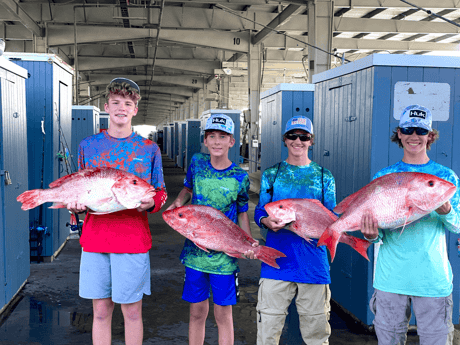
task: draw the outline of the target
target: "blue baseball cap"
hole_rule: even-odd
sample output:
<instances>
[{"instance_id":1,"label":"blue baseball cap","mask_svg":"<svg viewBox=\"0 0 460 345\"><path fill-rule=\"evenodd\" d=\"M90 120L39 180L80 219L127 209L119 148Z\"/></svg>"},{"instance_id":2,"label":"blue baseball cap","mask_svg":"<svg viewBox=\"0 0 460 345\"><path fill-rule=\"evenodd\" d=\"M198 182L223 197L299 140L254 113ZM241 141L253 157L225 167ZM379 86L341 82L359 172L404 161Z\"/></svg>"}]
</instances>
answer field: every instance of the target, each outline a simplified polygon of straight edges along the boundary
<instances>
[{"instance_id":1,"label":"blue baseball cap","mask_svg":"<svg viewBox=\"0 0 460 345\"><path fill-rule=\"evenodd\" d=\"M210 130L219 130L233 135L234 133L234 123L232 119L228 116L224 114L219 114L215 113L217 114L213 114L207 119L205 127L205 131Z\"/></svg>"},{"instance_id":2,"label":"blue baseball cap","mask_svg":"<svg viewBox=\"0 0 460 345\"><path fill-rule=\"evenodd\" d=\"M298 129L306 131L311 134L313 134L313 125L310 119L306 117L300 116L295 116L288 120L284 133L285 134L290 131L296 129Z\"/></svg>"},{"instance_id":3,"label":"blue baseball cap","mask_svg":"<svg viewBox=\"0 0 460 345\"><path fill-rule=\"evenodd\" d=\"M430 110L423 106L415 104L416 105L411 105L405 108L400 118L399 126L400 128L417 127L423 128L429 131L433 130L432 129L432 115Z\"/></svg>"}]
</instances>

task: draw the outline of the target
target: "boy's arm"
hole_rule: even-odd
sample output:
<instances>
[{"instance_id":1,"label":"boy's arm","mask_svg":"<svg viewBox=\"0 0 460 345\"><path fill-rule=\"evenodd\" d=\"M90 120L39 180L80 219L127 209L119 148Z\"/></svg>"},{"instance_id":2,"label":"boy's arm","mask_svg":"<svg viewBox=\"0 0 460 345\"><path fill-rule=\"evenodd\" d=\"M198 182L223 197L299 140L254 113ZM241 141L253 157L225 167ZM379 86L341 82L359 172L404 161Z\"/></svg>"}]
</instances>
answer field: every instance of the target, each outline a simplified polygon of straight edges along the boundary
<instances>
[{"instance_id":1,"label":"boy's arm","mask_svg":"<svg viewBox=\"0 0 460 345\"><path fill-rule=\"evenodd\" d=\"M249 218L247 212L241 212L243 213L238 213L238 224L242 230L243 229L252 239L252 236L250 230ZM253 250L247 250L244 254L247 258L252 259L257 259L257 258ZM251 245L256 248L259 244L258 242Z\"/></svg>"},{"instance_id":2,"label":"boy's arm","mask_svg":"<svg viewBox=\"0 0 460 345\"><path fill-rule=\"evenodd\" d=\"M187 187L184 187L180 192L178 196L173 202L166 210L171 210L184 205L190 200L193 194L192 190Z\"/></svg>"}]
</instances>

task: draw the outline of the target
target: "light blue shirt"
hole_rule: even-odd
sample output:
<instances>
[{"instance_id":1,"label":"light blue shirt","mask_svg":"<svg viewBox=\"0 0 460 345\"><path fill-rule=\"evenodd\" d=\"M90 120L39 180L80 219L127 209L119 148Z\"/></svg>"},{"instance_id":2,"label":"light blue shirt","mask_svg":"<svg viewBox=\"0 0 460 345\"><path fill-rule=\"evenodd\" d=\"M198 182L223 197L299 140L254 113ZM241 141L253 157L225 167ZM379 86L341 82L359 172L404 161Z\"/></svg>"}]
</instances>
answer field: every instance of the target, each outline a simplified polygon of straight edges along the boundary
<instances>
[{"instance_id":1,"label":"light blue shirt","mask_svg":"<svg viewBox=\"0 0 460 345\"><path fill-rule=\"evenodd\" d=\"M374 179L387 174L398 172L421 172L437 176L454 184L458 189L450 201L452 206L451 211L445 215L440 215L434 211L415 222L405 226L404 230L401 234L401 227L396 230L379 229L379 239L373 242L382 241L379 249L375 273L374 288L385 292L424 297L445 297L451 295L453 288L453 277L451 265L448 259L446 241L446 230L456 233L460 233L459 204L459 180L456 174L450 169L432 161L422 165L412 165L401 161L382 170L375 175Z\"/></svg>"}]
</instances>

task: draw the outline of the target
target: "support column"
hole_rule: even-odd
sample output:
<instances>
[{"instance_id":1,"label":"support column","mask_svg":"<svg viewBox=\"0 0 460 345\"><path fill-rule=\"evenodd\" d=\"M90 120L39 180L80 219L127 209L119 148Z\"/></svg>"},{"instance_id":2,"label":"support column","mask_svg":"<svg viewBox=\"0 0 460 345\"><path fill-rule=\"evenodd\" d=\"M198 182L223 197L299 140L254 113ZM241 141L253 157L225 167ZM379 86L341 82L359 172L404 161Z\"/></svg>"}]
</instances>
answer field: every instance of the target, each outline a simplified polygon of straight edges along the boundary
<instances>
[{"instance_id":1,"label":"support column","mask_svg":"<svg viewBox=\"0 0 460 345\"><path fill-rule=\"evenodd\" d=\"M198 92L198 102L197 115L196 119L199 119L202 113L204 112L205 108L205 91L204 89L200 89Z\"/></svg>"},{"instance_id":2,"label":"support column","mask_svg":"<svg viewBox=\"0 0 460 345\"><path fill-rule=\"evenodd\" d=\"M261 85L260 86L261 76L262 48L260 44L253 46L255 45L249 44L248 61L248 89L250 117L248 145L249 147L249 174L258 171L258 147L254 148L252 146L252 140L259 140L258 133L259 112ZM248 41L251 42L251 36Z\"/></svg>"},{"instance_id":3,"label":"support column","mask_svg":"<svg viewBox=\"0 0 460 345\"><path fill-rule=\"evenodd\" d=\"M221 77L220 84L219 101L218 108L221 109L229 109L230 85L230 80L229 76L225 75Z\"/></svg>"},{"instance_id":4,"label":"support column","mask_svg":"<svg viewBox=\"0 0 460 345\"><path fill-rule=\"evenodd\" d=\"M332 0L312 0L307 3L308 13L308 43L331 53L332 47L333 10L333 4ZM308 49L309 71L309 83L312 83L312 75L331 69L331 55L318 50L309 46Z\"/></svg>"}]
</instances>

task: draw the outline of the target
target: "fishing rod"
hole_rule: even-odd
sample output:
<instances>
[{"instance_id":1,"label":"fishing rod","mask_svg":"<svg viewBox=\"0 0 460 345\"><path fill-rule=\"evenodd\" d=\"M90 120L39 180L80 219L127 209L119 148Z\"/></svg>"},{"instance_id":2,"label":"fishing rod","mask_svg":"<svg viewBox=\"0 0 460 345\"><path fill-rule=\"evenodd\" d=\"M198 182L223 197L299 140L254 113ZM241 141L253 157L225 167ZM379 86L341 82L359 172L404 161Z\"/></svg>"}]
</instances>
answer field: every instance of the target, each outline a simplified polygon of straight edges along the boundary
<instances>
[{"instance_id":1,"label":"fishing rod","mask_svg":"<svg viewBox=\"0 0 460 345\"><path fill-rule=\"evenodd\" d=\"M215 4L214 7L216 7L224 11L241 18L263 27L271 30L279 34L281 34L287 37L304 44L308 46L323 52L332 56L340 58L343 61L352 62L344 57L344 53L342 57L338 56L337 53L332 53L316 46L296 38L285 33L277 30L265 25L240 15L234 11L229 8L219 4Z\"/></svg>"},{"instance_id":2,"label":"fishing rod","mask_svg":"<svg viewBox=\"0 0 460 345\"><path fill-rule=\"evenodd\" d=\"M417 8L427 13L428 14L443 20L458 27L460 27L460 24L459 24L444 17L432 12L431 10L428 10L413 4L405 0L399 0L409 5Z\"/></svg>"}]
</instances>

